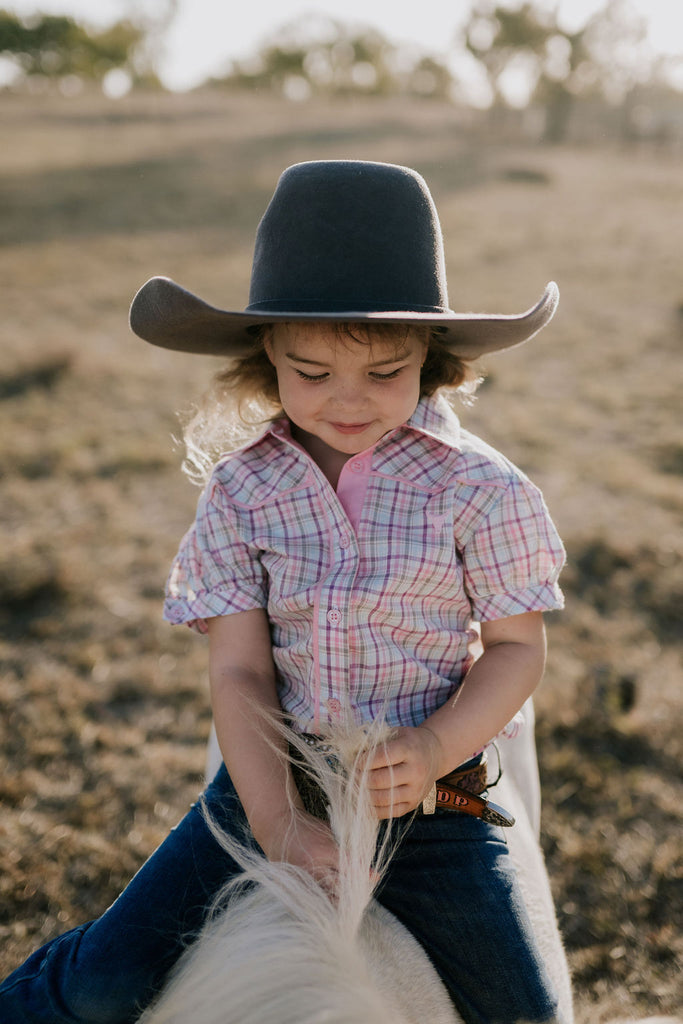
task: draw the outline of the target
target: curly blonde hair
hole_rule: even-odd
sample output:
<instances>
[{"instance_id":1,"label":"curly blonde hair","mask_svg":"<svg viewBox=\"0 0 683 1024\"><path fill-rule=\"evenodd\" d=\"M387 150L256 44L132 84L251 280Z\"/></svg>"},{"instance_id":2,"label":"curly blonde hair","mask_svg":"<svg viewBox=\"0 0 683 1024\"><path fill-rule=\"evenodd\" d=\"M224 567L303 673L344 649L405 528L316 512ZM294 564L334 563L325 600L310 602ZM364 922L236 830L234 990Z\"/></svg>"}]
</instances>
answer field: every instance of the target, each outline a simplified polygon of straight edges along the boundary
<instances>
[{"instance_id":1,"label":"curly blonde hair","mask_svg":"<svg viewBox=\"0 0 683 1024\"><path fill-rule=\"evenodd\" d=\"M187 418L183 431L186 454L182 469L193 482L202 483L207 479L217 458L253 438L258 430L283 414L279 395L276 371L266 352L266 340L272 337L273 324L267 324L254 329L253 349L247 354L235 359L216 374L209 389ZM340 340L369 345L376 341L394 343L397 352L401 350L409 333L428 345L420 377L420 398L430 396L442 388L460 392L465 398L471 398L481 380L471 363L452 353L443 342L439 328L407 324L339 322L333 325Z\"/></svg>"}]
</instances>

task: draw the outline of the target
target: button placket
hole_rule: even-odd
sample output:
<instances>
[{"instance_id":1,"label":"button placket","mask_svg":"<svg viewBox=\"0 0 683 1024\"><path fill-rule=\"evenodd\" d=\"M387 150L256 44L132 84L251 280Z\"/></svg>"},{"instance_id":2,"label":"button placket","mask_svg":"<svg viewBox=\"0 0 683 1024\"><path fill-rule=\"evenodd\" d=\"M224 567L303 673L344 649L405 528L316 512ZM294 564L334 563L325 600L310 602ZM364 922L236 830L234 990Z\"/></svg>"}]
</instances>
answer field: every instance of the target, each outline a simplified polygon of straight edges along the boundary
<instances>
[{"instance_id":1,"label":"button placket","mask_svg":"<svg viewBox=\"0 0 683 1024\"><path fill-rule=\"evenodd\" d=\"M318 604L318 666L320 685L320 711L331 720L339 717L346 705L349 653L346 638L349 611L348 606L350 592L357 570L358 557L356 549L355 536L340 503L331 502L322 509L328 528L327 534L330 543L329 560L326 576L321 586Z\"/></svg>"}]
</instances>

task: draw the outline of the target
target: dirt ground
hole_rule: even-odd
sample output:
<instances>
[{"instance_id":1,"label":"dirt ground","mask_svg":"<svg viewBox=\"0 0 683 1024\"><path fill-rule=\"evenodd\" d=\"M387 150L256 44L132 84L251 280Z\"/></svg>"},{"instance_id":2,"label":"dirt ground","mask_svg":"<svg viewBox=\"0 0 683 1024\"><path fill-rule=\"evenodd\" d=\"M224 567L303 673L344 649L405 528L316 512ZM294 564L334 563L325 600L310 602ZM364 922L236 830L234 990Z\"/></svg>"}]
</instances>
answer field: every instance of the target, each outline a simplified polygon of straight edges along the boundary
<instances>
[{"instance_id":1,"label":"dirt ground","mask_svg":"<svg viewBox=\"0 0 683 1024\"><path fill-rule=\"evenodd\" d=\"M533 304L548 279L557 279L563 298L554 323L532 344L486 360L487 380L462 420L524 468L542 488L568 548L565 612L548 616L550 662L536 703L544 802L543 842L574 979L579 1024L681 1009L681 659L683 456L680 421L683 284L680 271L681 154L659 150L545 148L489 136L446 105L400 102L283 104L269 99L210 94L132 96L121 99L0 96L0 278L3 288L0 378L0 734L0 975L10 970L39 943L103 910L199 792L210 716L204 641L159 619L164 580L178 541L192 519L197 493L181 475L176 412L191 405L207 384L217 362L151 349L127 332L129 299L148 276L164 273L224 308L244 308L255 226L282 168L300 159L354 157L410 164L426 175L442 215L453 307L515 313Z\"/></svg>"}]
</instances>

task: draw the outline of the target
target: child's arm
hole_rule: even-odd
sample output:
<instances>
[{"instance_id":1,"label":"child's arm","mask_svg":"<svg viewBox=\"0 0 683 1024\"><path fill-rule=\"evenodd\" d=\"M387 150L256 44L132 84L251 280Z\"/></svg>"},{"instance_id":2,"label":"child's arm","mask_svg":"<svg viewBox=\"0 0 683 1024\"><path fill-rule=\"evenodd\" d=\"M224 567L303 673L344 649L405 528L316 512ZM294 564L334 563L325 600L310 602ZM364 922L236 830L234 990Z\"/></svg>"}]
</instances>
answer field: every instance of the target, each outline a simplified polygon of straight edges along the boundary
<instances>
[{"instance_id":1,"label":"child's arm","mask_svg":"<svg viewBox=\"0 0 683 1024\"><path fill-rule=\"evenodd\" d=\"M238 793L256 840L270 860L285 860L304 868L322 882L335 873L338 863L338 850L329 827L305 812L282 754L286 741L258 710L279 714L279 710L268 620L264 609L255 609L207 620L209 636L209 669L213 709L218 740L228 772Z\"/></svg>"},{"instance_id":2,"label":"child's arm","mask_svg":"<svg viewBox=\"0 0 683 1024\"><path fill-rule=\"evenodd\" d=\"M484 653L472 666L456 698L450 700L430 716L419 727L398 729L395 737L372 762L371 783L374 803L379 817L400 816L418 807L436 780L454 769L483 747L504 728L536 688L543 674L546 650L542 612L531 612L482 624L481 635Z\"/></svg>"}]
</instances>

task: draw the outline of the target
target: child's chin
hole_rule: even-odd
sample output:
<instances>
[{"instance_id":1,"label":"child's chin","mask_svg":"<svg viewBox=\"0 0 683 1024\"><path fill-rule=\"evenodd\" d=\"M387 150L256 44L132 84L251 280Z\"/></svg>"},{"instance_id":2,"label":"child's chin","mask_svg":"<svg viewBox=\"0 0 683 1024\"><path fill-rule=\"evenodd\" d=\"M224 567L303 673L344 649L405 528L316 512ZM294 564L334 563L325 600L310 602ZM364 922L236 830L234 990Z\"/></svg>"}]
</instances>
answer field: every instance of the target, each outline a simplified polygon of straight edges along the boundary
<instances>
[{"instance_id":1,"label":"child's chin","mask_svg":"<svg viewBox=\"0 0 683 1024\"><path fill-rule=\"evenodd\" d=\"M339 438L331 442L331 446L335 448L340 453L351 456L360 453L373 444L376 439L372 438L366 439L365 435L355 435L352 437Z\"/></svg>"}]
</instances>

